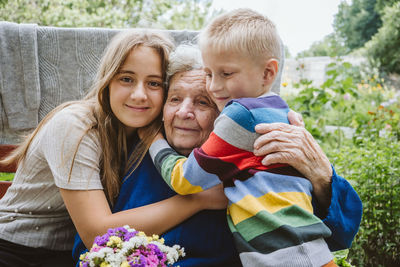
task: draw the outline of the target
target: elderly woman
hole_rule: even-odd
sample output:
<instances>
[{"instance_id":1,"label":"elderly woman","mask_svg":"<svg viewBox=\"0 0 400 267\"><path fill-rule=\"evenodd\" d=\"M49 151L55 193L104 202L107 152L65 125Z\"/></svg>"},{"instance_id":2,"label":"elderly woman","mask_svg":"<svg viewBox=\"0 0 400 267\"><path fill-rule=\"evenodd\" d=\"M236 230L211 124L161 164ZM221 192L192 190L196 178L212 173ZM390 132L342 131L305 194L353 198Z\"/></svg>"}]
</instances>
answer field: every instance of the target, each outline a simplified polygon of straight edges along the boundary
<instances>
[{"instance_id":1,"label":"elderly woman","mask_svg":"<svg viewBox=\"0 0 400 267\"><path fill-rule=\"evenodd\" d=\"M147 220L152 220L151 212L171 212L171 219L181 222L167 231L159 230L168 245L178 244L185 247L186 256L176 264L182 266L240 266L240 261L233 245L233 240L226 221L226 202L221 188L214 188L195 195L203 194L202 199L207 199L206 203L197 203L201 206L194 206L189 198L183 203L170 202L162 211L157 205L162 202L172 200L176 195L161 178L148 153L138 168L125 178L118 198L112 212L138 208L147 209L149 214ZM255 144L255 152L261 155L267 155L264 160L266 165L278 162L290 164L301 171L312 182L316 199L314 211L332 231L332 235L327 241L331 249L343 249L349 247L358 228L361 216L361 206L358 197L347 181L334 173L328 159L310 134L302 127L279 124L259 125L258 131L263 134ZM213 128L213 123L219 112L205 90L205 74L202 70L200 51L192 46L179 46L171 56L168 72L168 82L169 88L163 114L166 139L177 152L187 156L195 147L200 147L208 137ZM74 247L75 258L85 249L78 237ZM293 116L290 121L295 121L297 116ZM135 228L140 229L139 225L131 225ZM355 202L344 202L351 199ZM186 210L186 214L182 214L182 210Z\"/></svg>"}]
</instances>

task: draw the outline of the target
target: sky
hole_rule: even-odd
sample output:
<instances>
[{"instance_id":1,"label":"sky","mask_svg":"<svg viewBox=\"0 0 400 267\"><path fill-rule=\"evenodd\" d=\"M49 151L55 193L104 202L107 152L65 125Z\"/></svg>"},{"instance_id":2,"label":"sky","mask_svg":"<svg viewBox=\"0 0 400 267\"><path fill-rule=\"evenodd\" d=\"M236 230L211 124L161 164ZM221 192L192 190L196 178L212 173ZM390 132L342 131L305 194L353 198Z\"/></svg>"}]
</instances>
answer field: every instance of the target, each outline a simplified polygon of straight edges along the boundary
<instances>
[{"instance_id":1,"label":"sky","mask_svg":"<svg viewBox=\"0 0 400 267\"><path fill-rule=\"evenodd\" d=\"M309 48L313 42L322 40L325 36L333 32L333 26L334 16L338 10L338 6L342 0L214 0L212 8L230 10L237 8L245 7L253 9L269 17L276 25L279 33L283 41L288 48L291 55L294 56L298 53Z\"/></svg>"}]
</instances>

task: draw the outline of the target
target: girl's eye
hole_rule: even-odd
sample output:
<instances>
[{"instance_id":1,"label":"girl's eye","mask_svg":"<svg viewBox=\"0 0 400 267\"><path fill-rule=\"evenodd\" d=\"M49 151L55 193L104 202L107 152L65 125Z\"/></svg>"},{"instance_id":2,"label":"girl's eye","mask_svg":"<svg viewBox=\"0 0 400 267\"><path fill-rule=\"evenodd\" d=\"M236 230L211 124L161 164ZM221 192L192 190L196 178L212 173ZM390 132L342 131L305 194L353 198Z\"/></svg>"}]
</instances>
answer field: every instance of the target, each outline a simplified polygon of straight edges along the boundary
<instances>
[{"instance_id":1,"label":"girl's eye","mask_svg":"<svg viewBox=\"0 0 400 267\"><path fill-rule=\"evenodd\" d=\"M125 83L131 83L134 81L129 77L121 77L120 80Z\"/></svg>"},{"instance_id":2,"label":"girl's eye","mask_svg":"<svg viewBox=\"0 0 400 267\"><path fill-rule=\"evenodd\" d=\"M154 87L161 87L162 85L162 83L157 81L151 81L147 84L149 84L149 86Z\"/></svg>"}]
</instances>

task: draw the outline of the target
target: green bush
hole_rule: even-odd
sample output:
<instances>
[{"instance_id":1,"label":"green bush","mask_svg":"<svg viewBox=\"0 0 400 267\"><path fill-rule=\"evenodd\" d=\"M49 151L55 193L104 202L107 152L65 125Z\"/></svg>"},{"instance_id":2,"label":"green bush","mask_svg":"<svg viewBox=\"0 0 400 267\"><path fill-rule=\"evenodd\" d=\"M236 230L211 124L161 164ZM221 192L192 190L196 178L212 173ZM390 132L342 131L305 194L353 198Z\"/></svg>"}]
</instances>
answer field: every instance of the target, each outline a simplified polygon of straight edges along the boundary
<instances>
[{"instance_id":1,"label":"green bush","mask_svg":"<svg viewBox=\"0 0 400 267\"><path fill-rule=\"evenodd\" d=\"M359 232L353 244L349 257L352 263L358 266L400 266L400 178L400 145L398 131L398 118L393 120L397 122L397 129L393 129L385 134L378 130L380 127L373 127L377 124L381 124L383 122L374 121L379 116L375 114L371 114L371 119L370 123L355 139L358 145L352 146L344 147L331 153L331 160L334 162L338 172L342 174L348 179L355 182L354 186L360 197L363 202L363 215Z\"/></svg>"},{"instance_id":2,"label":"green bush","mask_svg":"<svg viewBox=\"0 0 400 267\"><path fill-rule=\"evenodd\" d=\"M289 106L303 115L306 127L316 139L324 145L328 144L333 147L341 146L343 139L343 134L339 132L332 135L324 131L326 125L343 126L351 126L353 119L358 111L355 100L359 98L360 93L354 79L355 68L349 63L338 59L338 61L328 65L326 74L327 80L320 86L314 86L312 81L303 79L298 83L295 83L293 87L301 89L296 97L288 99ZM358 81L361 78L357 77Z\"/></svg>"},{"instance_id":3,"label":"green bush","mask_svg":"<svg viewBox=\"0 0 400 267\"><path fill-rule=\"evenodd\" d=\"M338 266L343 267L353 267L355 266L351 264L346 261L346 260L348 257L349 250L347 249L345 250L341 250L333 252L334 260L334 261Z\"/></svg>"},{"instance_id":4,"label":"green bush","mask_svg":"<svg viewBox=\"0 0 400 267\"><path fill-rule=\"evenodd\" d=\"M347 257L347 263L343 255L335 255L338 266L348 266L352 264L356 266L400 266L400 128L400 105L396 95L396 91L386 87L376 73L357 70L358 74L354 76L355 70L350 64L340 62L330 65L327 74L328 80L320 86L313 86L311 81L303 80L294 85L301 91L295 96L289 97L288 102L293 109L302 113L305 121L306 127L314 136L327 154L339 174L351 182L363 202L363 215L360 228ZM340 131L333 133L324 132L324 125L348 126L355 129L355 134L352 139L346 139Z\"/></svg>"}]
</instances>

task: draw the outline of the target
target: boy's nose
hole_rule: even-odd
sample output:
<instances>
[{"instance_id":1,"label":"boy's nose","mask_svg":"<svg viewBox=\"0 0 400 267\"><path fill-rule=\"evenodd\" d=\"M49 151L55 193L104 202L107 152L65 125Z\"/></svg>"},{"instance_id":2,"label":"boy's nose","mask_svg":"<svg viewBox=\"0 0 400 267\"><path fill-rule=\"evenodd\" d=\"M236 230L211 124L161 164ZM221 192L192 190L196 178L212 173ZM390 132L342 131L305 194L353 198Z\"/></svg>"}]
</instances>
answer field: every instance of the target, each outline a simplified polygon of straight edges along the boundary
<instances>
[{"instance_id":1,"label":"boy's nose","mask_svg":"<svg viewBox=\"0 0 400 267\"><path fill-rule=\"evenodd\" d=\"M221 79L215 78L217 77L212 77L208 85L208 90L211 92L216 92L221 90L222 88L222 84L220 80Z\"/></svg>"}]
</instances>

